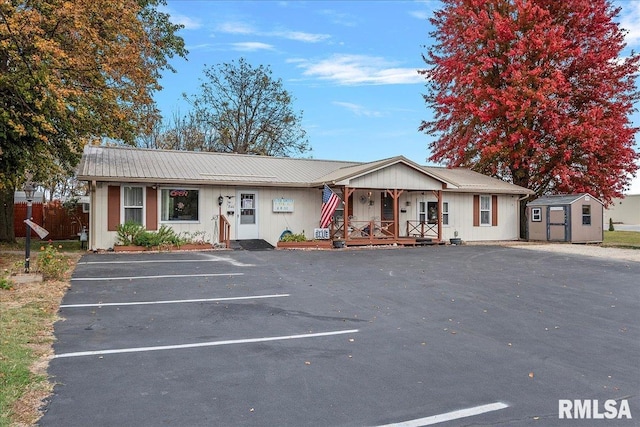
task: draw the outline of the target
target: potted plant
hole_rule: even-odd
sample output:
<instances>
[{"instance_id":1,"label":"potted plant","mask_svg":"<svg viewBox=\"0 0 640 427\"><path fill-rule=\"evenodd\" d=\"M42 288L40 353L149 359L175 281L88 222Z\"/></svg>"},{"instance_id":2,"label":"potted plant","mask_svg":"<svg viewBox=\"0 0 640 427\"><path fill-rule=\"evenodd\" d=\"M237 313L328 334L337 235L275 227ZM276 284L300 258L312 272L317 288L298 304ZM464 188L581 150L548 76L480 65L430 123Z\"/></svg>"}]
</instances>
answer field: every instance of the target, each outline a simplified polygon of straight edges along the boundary
<instances>
[{"instance_id":1,"label":"potted plant","mask_svg":"<svg viewBox=\"0 0 640 427\"><path fill-rule=\"evenodd\" d=\"M333 247L337 249L340 248L344 248L346 247L345 240L339 239L335 239L337 240L333 240Z\"/></svg>"},{"instance_id":2,"label":"potted plant","mask_svg":"<svg viewBox=\"0 0 640 427\"><path fill-rule=\"evenodd\" d=\"M450 238L450 243L453 245L461 245L462 243L462 239L458 237L458 230L454 231L454 238Z\"/></svg>"}]
</instances>

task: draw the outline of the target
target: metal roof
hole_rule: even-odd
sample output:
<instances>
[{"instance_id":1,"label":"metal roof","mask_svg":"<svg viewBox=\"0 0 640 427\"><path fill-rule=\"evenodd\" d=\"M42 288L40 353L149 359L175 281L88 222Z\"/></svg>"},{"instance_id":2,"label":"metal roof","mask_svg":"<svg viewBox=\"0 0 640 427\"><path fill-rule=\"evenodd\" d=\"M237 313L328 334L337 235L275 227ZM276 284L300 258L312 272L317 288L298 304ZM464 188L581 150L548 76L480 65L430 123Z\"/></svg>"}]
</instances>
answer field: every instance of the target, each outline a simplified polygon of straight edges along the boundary
<instances>
[{"instance_id":1,"label":"metal roof","mask_svg":"<svg viewBox=\"0 0 640 427\"><path fill-rule=\"evenodd\" d=\"M537 206L560 205L569 205L581 199L586 196L588 196L602 205L602 202L596 198L587 193L581 193L579 194L572 194L550 195L542 196L539 198L527 203L527 206Z\"/></svg>"},{"instance_id":2,"label":"metal roof","mask_svg":"<svg viewBox=\"0 0 640 427\"><path fill-rule=\"evenodd\" d=\"M484 175L466 168L451 168L441 167L425 166L422 168L435 177L450 183L447 190L454 190L457 192L495 192L505 194L533 194L533 191L510 183L499 179Z\"/></svg>"},{"instance_id":3,"label":"metal roof","mask_svg":"<svg viewBox=\"0 0 640 427\"><path fill-rule=\"evenodd\" d=\"M309 186L317 181L319 177L341 168L351 166L358 163L281 157L186 151L157 150L122 147L86 146L78 170L78 179L102 181L163 182L179 182L193 184L204 184L211 183L237 185L243 183L251 185L276 185Z\"/></svg>"},{"instance_id":4,"label":"metal roof","mask_svg":"<svg viewBox=\"0 0 640 427\"><path fill-rule=\"evenodd\" d=\"M123 181L134 182L200 184L278 186L312 187L360 176L399 163L406 165L446 184L448 191L495 192L511 194L532 194L530 190L462 168L442 168L421 166L401 156L366 163L328 160L202 152L147 149L117 146L86 146L77 171L78 179L86 181Z\"/></svg>"}]
</instances>

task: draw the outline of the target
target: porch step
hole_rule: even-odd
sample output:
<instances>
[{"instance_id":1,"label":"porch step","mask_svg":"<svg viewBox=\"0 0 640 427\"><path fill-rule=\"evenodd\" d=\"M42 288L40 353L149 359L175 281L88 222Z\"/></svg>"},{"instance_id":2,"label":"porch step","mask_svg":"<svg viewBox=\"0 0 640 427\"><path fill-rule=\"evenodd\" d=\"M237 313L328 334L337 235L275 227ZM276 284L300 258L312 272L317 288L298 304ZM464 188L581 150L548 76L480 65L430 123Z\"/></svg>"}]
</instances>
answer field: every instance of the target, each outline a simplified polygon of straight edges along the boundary
<instances>
[{"instance_id":1,"label":"porch step","mask_svg":"<svg viewBox=\"0 0 640 427\"><path fill-rule=\"evenodd\" d=\"M244 240L230 240L230 249L235 250L270 250L275 248L266 241L261 239L248 239Z\"/></svg>"},{"instance_id":2,"label":"porch step","mask_svg":"<svg viewBox=\"0 0 640 427\"><path fill-rule=\"evenodd\" d=\"M427 246L439 244L436 242L434 242L432 238L416 238L416 245L423 246Z\"/></svg>"}]
</instances>

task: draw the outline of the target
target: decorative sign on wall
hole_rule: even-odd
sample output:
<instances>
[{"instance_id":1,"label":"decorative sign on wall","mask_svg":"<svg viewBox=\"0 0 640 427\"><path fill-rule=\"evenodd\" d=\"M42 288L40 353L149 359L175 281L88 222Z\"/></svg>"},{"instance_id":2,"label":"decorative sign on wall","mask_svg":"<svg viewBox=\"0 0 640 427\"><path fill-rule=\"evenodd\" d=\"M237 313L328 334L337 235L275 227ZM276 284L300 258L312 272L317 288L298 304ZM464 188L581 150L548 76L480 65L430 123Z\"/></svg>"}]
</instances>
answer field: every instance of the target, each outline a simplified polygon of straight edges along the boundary
<instances>
[{"instance_id":1,"label":"decorative sign on wall","mask_svg":"<svg viewBox=\"0 0 640 427\"><path fill-rule=\"evenodd\" d=\"M294 212L294 201L295 200L291 199L279 198L281 199L273 199L272 202L272 211L275 212Z\"/></svg>"},{"instance_id":2,"label":"decorative sign on wall","mask_svg":"<svg viewBox=\"0 0 640 427\"><path fill-rule=\"evenodd\" d=\"M330 230L327 228L315 228L314 231L314 239L317 240L328 240L330 237Z\"/></svg>"}]
</instances>

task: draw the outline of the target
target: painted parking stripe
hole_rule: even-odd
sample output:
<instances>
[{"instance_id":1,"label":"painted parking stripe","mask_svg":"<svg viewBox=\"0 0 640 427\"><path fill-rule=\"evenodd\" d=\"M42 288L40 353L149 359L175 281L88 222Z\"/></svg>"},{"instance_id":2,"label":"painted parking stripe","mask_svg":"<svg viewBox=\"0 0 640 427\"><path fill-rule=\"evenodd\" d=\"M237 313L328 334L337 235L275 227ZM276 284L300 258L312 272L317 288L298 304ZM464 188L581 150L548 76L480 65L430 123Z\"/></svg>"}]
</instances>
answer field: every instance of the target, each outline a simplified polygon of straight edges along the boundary
<instances>
[{"instance_id":1,"label":"painted parking stripe","mask_svg":"<svg viewBox=\"0 0 640 427\"><path fill-rule=\"evenodd\" d=\"M218 341L177 345L129 348L106 350L65 353L54 355L54 358L66 358L114 354L143 352L167 350L185 349L239 344L256 343L288 340L332 336L358 333L359 329L353 329L349 330L345 330L324 332L293 335L231 340Z\"/></svg>"},{"instance_id":2,"label":"painted parking stripe","mask_svg":"<svg viewBox=\"0 0 640 427\"><path fill-rule=\"evenodd\" d=\"M254 264L250 264L242 263L231 258L223 257L212 257L205 259L196 259L178 260L174 259L168 260L165 259L149 260L115 261L89 261L79 262L78 265L90 265L113 264L131 264L170 263L187 263L210 262L227 262L235 266L248 267L254 266Z\"/></svg>"},{"instance_id":3,"label":"painted parking stripe","mask_svg":"<svg viewBox=\"0 0 640 427\"><path fill-rule=\"evenodd\" d=\"M423 418L406 421L398 423L387 424L379 427L421 427L451 421L495 411L507 408L510 406L502 402L497 402L489 404L454 411Z\"/></svg>"},{"instance_id":4,"label":"painted parking stripe","mask_svg":"<svg viewBox=\"0 0 640 427\"><path fill-rule=\"evenodd\" d=\"M291 294L275 294L273 295L263 295L239 297L212 298L204 299L169 300L159 301L122 302L120 303L100 303L76 304L60 305L60 308L72 308L95 307L120 306L150 305L165 304L195 303L198 302L221 302L225 301L248 300L257 299L274 298L287 297Z\"/></svg>"},{"instance_id":5,"label":"painted parking stripe","mask_svg":"<svg viewBox=\"0 0 640 427\"><path fill-rule=\"evenodd\" d=\"M134 276L112 277L101 277L79 278L72 278L71 281L103 281L126 280L153 279L164 278L174 278L197 277L204 277L227 276L237 276L245 274L243 273L212 273L208 274L196 274L174 275L164 275L142 276Z\"/></svg>"}]
</instances>

